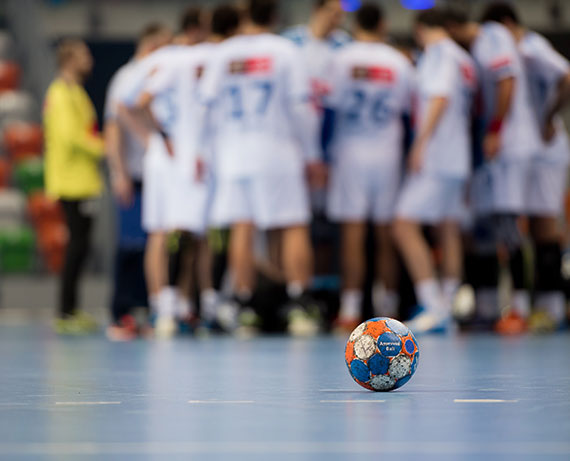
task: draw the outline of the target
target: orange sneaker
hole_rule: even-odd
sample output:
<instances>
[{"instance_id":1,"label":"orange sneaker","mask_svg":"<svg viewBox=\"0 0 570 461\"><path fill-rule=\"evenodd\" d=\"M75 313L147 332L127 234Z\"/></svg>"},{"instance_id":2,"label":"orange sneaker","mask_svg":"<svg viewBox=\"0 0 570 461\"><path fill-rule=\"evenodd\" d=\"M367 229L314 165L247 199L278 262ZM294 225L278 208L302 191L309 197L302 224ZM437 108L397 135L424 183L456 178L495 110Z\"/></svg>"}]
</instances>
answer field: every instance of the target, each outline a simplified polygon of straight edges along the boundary
<instances>
[{"instance_id":1,"label":"orange sneaker","mask_svg":"<svg viewBox=\"0 0 570 461\"><path fill-rule=\"evenodd\" d=\"M112 341L117 342L125 342L135 340L138 336L138 327L136 321L133 317L129 315L125 315L116 323L109 326L106 331L107 338Z\"/></svg>"},{"instance_id":2,"label":"orange sneaker","mask_svg":"<svg viewBox=\"0 0 570 461\"><path fill-rule=\"evenodd\" d=\"M510 309L506 314L499 319L495 325L495 329L499 334L506 335L519 335L524 333L527 331L528 327L527 321L517 312L513 309Z\"/></svg>"}]
</instances>

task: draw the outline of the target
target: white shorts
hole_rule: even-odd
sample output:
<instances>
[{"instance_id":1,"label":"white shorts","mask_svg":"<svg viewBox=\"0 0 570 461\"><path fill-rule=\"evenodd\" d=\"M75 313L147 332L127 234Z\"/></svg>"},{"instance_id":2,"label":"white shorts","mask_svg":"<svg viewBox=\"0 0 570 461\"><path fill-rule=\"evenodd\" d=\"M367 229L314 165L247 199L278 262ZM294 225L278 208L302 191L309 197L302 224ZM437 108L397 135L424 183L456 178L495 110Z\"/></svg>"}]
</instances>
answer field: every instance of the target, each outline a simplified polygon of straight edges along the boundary
<instances>
[{"instance_id":1,"label":"white shorts","mask_svg":"<svg viewBox=\"0 0 570 461\"><path fill-rule=\"evenodd\" d=\"M327 208L330 219L338 221L364 221L371 218L375 224L389 223L393 218L395 205L401 180L399 168L386 169L370 168L347 168L338 165L332 172Z\"/></svg>"},{"instance_id":2,"label":"white shorts","mask_svg":"<svg viewBox=\"0 0 570 461\"><path fill-rule=\"evenodd\" d=\"M197 182L183 174L167 151L163 141L158 135L152 135L145 155L143 169L143 203L142 220L144 229L148 232L182 230L202 235L206 230L208 206L210 201L210 189L207 184Z\"/></svg>"},{"instance_id":3,"label":"white shorts","mask_svg":"<svg viewBox=\"0 0 570 461\"><path fill-rule=\"evenodd\" d=\"M238 179L231 179L217 178L216 188L212 210L212 224L217 227L225 227L238 222L253 222L258 228L263 229L281 228L307 224L310 219L309 201L305 179L302 174L286 174Z\"/></svg>"},{"instance_id":4,"label":"white shorts","mask_svg":"<svg viewBox=\"0 0 570 461\"><path fill-rule=\"evenodd\" d=\"M529 161L505 161L498 159L489 164L491 179L492 194L493 198L492 211L496 213L505 213L522 215L527 212L530 195L529 185L530 185L533 162Z\"/></svg>"},{"instance_id":5,"label":"white shorts","mask_svg":"<svg viewBox=\"0 0 570 461\"><path fill-rule=\"evenodd\" d=\"M153 134L150 138L143 162L143 183L142 206L142 219L143 227L147 232L151 232L167 231L172 229L169 222L170 216L170 192L172 179L173 165L173 159L169 156L164 143L159 135Z\"/></svg>"},{"instance_id":6,"label":"white shorts","mask_svg":"<svg viewBox=\"0 0 570 461\"><path fill-rule=\"evenodd\" d=\"M405 179L403 187L396 205L396 217L431 224L449 219L459 221L464 213L465 179L440 177L426 173L421 173L410 175Z\"/></svg>"},{"instance_id":7,"label":"white shorts","mask_svg":"<svg viewBox=\"0 0 570 461\"><path fill-rule=\"evenodd\" d=\"M557 217L563 214L564 202L568 181L568 166L564 164L559 164L546 161L542 159L538 159L533 162L529 186L529 194L527 206L527 212L529 216L546 217Z\"/></svg>"}]
</instances>

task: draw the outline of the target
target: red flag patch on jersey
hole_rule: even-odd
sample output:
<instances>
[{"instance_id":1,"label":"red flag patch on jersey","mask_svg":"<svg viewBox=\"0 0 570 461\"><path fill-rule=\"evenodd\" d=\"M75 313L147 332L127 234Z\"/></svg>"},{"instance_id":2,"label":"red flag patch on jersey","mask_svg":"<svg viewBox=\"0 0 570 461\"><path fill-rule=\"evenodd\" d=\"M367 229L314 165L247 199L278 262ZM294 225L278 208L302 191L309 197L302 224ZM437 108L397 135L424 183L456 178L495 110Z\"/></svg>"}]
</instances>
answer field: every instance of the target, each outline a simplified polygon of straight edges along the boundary
<instances>
[{"instance_id":1,"label":"red flag patch on jersey","mask_svg":"<svg viewBox=\"0 0 570 461\"><path fill-rule=\"evenodd\" d=\"M390 68L379 66L355 66L352 70L352 78L356 80L367 80L371 81L389 83L393 82L395 78L394 71Z\"/></svg>"},{"instance_id":2,"label":"red flag patch on jersey","mask_svg":"<svg viewBox=\"0 0 570 461\"><path fill-rule=\"evenodd\" d=\"M495 71L501 69L510 65L511 61L510 57L506 56L506 57L496 59L491 63L490 68Z\"/></svg>"},{"instance_id":3,"label":"red flag patch on jersey","mask_svg":"<svg viewBox=\"0 0 570 461\"><path fill-rule=\"evenodd\" d=\"M463 78L468 85L472 87L476 86L476 76L474 68L470 65L466 64L462 64L461 67L461 71Z\"/></svg>"},{"instance_id":4,"label":"red flag patch on jersey","mask_svg":"<svg viewBox=\"0 0 570 461\"><path fill-rule=\"evenodd\" d=\"M230 68L229 70L231 74L254 74L267 73L273 71L273 59L270 57L255 57L242 60L238 60L230 62Z\"/></svg>"}]
</instances>

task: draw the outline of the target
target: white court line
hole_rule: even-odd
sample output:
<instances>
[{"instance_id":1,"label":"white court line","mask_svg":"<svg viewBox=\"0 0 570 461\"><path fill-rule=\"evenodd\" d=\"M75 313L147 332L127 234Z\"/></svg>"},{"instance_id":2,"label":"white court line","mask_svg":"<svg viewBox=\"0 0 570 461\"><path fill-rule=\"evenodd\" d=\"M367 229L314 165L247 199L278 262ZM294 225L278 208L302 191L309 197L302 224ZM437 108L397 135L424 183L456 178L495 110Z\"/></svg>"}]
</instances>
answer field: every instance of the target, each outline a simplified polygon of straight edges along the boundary
<instances>
[{"instance_id":1,"label":"white court line","mask_svg":"<svg viewBox=\"0 0 570 461\"><path fill-rule=\"evenodd\" d=\"M320 403L384 403L387 401L385 400L320 400Z\"/></svg>"},{"instance_id":2,"label":"white court line","mask_svg":"<svg viewBox=\"0 0 570 461\"><path fill-rule=\"evenodd\" d=\"M191 404L253 404L256 402L249 400L229 400L225 401L213 400L189 400L188 403Z\"/></svg>"},{"instance_id":3,"label":"white court line","mask_svg":"<svg viewBox=\"0 0 570 461\"><path fill-rule=\"evenodd\" d=\"M519 400L514 400L494 399L454 399L454 403L517 403L518 401Z\"/></svg>"},{"instance_id":4,"label":"white court line","mask_svg":"<svg viewBox=\"0 0 570 461\"><path fill-rule=\"evenodd\" d=\"M69 402L55 402L55 405L66 406L79 406L86 405L84 406L93 405L119 405L123 402L117 401L71 401Z\"/></svg>"},{"instance_id":5,"label":"white court line","mask_svg":"<svg viewBox=\"0 0 570 461\"><path fill-rule=\"evenodd\" d=\"M346 392L359 392L359 389L355 389L353 388L351 389L319 389L319 392L330 393L340 392L338 393Z\"/></svg>"}]
</instances>

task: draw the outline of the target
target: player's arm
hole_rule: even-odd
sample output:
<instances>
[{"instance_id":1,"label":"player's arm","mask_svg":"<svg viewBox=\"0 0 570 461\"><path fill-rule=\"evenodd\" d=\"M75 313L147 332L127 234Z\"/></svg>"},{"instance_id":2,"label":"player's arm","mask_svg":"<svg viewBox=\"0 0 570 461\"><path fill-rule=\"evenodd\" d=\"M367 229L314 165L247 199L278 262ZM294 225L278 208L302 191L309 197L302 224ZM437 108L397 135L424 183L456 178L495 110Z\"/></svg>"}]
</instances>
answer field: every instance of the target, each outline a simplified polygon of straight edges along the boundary
<instances>
[{"instance_id":1,"label":"player's arm","mask_svg":"<svg viewBox=\"0 0 570 461\"><path fill-rule=\"evenodd\" d=\"M424 152L429 141L433 136L442 117L448 106L448 98L443 96L437 96L431 98L428 103L426 115L421 127L413 142L409 158L409 169L413 172L417 172L421 170L424 160Z\"/></svg>"},{"instance_id":2,"label":"player's arm","mask_svg":"<svg viewBox=\"0 0 570 461\"><path fill-rule=\"evenodd\" d=\"M114 194L120 203L125 206L129 206L132 202L133 196L133 185L125 164L123 146L123 134L118 120L117 111L117 101L115 97L117 81L113 81L110 86L105 106L105 120L103 132L105 146L105 150L110 171L111 182Z\"/></svg>"},{"instance_id":3,"label":"player's arm","mask_svg":"<svg viewBox=\"0 0 570 461\"><path fill-rule=\"evenodd\" d=\"M496 102L491 121L488 126L483 145L483 147L486 158L491 159L495 158L501 147L501 139L500 134L504 120L508 114L511 108L516 82L515 77L509 76L496 82L495 97Z\"/></svg>"},{"instance_id":4,"label":"player's arm","mask_svg":"<svg viewBox=\"0 0 570 461\"><path fill-rule=\"evenodd\" d=\"M556 95L553 103L546 114L545 121L545 125L543 128L543 136L546 141L550 141L554 135L555 132L554 121L555 116L570 102L570 72L568 72L561 78L560 78L558 82Z\"/></svg>"}]
</instances>

